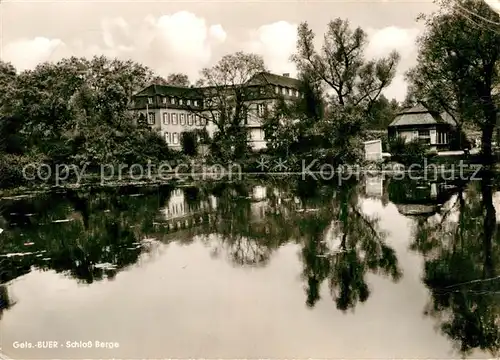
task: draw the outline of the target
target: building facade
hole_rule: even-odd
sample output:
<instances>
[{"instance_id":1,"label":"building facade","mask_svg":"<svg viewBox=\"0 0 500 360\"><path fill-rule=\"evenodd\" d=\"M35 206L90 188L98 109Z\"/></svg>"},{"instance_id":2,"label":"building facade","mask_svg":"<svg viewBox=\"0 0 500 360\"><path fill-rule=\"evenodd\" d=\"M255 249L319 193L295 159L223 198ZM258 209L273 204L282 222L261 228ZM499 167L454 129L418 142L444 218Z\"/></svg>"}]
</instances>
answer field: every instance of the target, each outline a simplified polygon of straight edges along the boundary
<instances>
[{"instance_id":1,"label":"building facade","mask_svg":"<svg viewBox=\"0 0 500 360\"><path fill-rule=\"evenodd\" d=\"M191 88L160 85L151 85L134 95L132 110L138 113L140 119L159 132L171 148L180 150L181 146L181 137L184 132L196 130L205 130L209 137L212 137L217 130L216 122L222 114L223 109L218 109L215 99L224 96L231 97L232 89L229 85L224 89L212 87ZM292 78L287 74L279 75L263 72L255 75L246 83L239 87L245 90L244 109L244 115L242 119L242 126L246 126L249 143L254 150L266 149L266 141L263 126L263 120L278 99L282 98L286 101L291 101L300 97L299 88L300 84L299 80Z\"/></svg>"},{"instance_id":2,"label":"building facade","mask_svg":"<svg viewBox=\"0 0 500 360\"><path fill-rule=\"evenodd\" d=\"M440 150L450 150L452 145L452 140L458 136L455 122L447 113L440 114L430 111L421 104L412 108L403 111L398 114L388 128L388 134L389 138L400 137L404 138L406 142L418 140L429 145L431 149Z\"/></svg>"}]
</instances>

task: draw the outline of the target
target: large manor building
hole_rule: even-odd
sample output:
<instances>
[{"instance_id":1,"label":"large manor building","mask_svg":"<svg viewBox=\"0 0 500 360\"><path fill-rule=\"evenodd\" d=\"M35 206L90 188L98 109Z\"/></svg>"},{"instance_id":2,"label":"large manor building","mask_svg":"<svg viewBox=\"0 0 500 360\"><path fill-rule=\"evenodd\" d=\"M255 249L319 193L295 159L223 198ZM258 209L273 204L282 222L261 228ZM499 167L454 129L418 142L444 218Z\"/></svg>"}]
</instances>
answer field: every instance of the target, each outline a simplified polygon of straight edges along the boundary
<instances>
[{"instance_id":1,"label":"large manor building","mask_svg":"<svg viewBox=\"0 0 500 360\"><path fill-rule=\"evenodd\" d=\"M218 120L220 115L219 110L210 105L215 103L210 96L214 96L215 87L206 87L202 88L159 85L151 85L134 95L132 110L138 112L140 117L160 133L172 149L180 149L182 132L205 129L211 138L218 127L213 122ZM300 81L289 76L289 74L278 75L265 72L257 74L242 86L245 90L245 115L242 123L247 129L249 144L256 150L266 148L266 142L262 121L264 117L272 108L277 99L283 98L287 101L299 98ZM227 93L231 95L231 89L229 85Z\"/></svg>"}]
</instances>

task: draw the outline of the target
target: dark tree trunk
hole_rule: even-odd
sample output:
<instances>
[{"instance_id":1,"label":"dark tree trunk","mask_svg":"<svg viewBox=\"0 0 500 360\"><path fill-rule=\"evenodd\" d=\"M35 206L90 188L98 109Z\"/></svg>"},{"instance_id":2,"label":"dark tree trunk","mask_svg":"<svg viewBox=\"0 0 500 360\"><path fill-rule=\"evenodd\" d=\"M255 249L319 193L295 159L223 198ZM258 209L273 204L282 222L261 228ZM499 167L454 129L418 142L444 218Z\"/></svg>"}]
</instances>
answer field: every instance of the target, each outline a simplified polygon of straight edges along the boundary
<instances>
[{"instance_id":1,"label":"dark tree trunk","mask_svg":"<svg viewBox=\"0 0 500 360\"><path fill-rule=\"evenodd\" d=\"M493 124L488 123L483 127L482 132L482 161L484 165L488 166L493 164L493 159L492 142L494 126Z\"/></svg>"},{"instance_id":2,"label":"dark tree trunk","mask_svg":"<svg viewBox=\"0 0 500 360\"><path fill-rule=\"evenodd\" d=\"M482 200L485 211L484 222L484 237L483 241L484 251L484 272L483 276L486 278L494 276L494 271L492 253L492 240L496 225L496 211L493 202L492 175L489 171L483 175L481 182L481 186Z\"/></svg>"},{"instance_id":3,"label":"dark tree trunk","mask_svg":"<svg viewBox=\"0 0 500 360\"><path fill-rule=\"evenodd\" d=\"M482 97L483 105L483 109L486 121L483 127L482 132L482 147L484 159L482 164L489 165L493 164L493 155L492 144L494 132L497 124L497 110L491 95L491 92L485 92Z\"/></svg>"}]
</instances>

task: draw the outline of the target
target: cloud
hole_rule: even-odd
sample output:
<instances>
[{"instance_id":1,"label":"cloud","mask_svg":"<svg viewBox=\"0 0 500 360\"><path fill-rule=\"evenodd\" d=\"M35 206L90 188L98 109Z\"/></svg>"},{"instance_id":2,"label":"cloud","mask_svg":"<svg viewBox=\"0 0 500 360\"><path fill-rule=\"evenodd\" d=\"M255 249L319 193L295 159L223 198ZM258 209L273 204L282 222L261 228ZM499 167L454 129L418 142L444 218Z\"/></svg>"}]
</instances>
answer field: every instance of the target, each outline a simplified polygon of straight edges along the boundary
<instances>
[{"instance_id":1,"label":"cloud","mask_svg":"<svg viewBox=\"0 0 500 360\"><path fill-rule=\"evenodd\" d=\"M400 101L404 100L407 90L407 84L404 78L404 74L415 64L418 51L416 40L420 34L420 30L416 28L402 28L391 26L380 29L368 29L367 32L369 42L365 53L367 58L380 58L388 55L391 51L395 50L400 54L401 58L395 78L389 87L384 91L384 95L390 98L395 98Z\"/></svg>"},{"instance_id":2,"label":"cloud","mask_svg":"<svg viewBox=\"0 0 500 360\"><path fill-rule=\"evenodd\" d=\"M10 62L20 71L34 68L39 63L52 60L58 57L62 49L60 49L66 45L59 39L50 39L43 37L36 37L32 39L22 39L9 43L4 47L2 49L2 59L5 61Z\"/></svg>"},{"instance_id":3,"label":"cloud","mask_svg":"<svg viewBox=\"0 0 500 360\"><path fill-rule=\"evenodd\" d=\"M114 48L118 46L125 47L125 48L130 47L130 30L127 22L122 18L117 18L109 19L107 18L102 20L101 24L102 30L102 35L104 43L108 48Z\"/></svg>"},{"instance_id":4,"label":"cloud","mask_svg":"<svg viewBox=\"0 0 500 360\"><path fill-rule=\"evenodd\" d=\"M399 101L404 101L407 91L407 82L405 81L404 72L398 72L392 82L384 91L384 95L389 99L395 99Z\"/></svg>"},{"instance_id":5,"label":"cloud","mask_svg":"<svg viewBox=\"0 0 500 360\"><path fill-rule=\"evenodd\" d=\"M402 28L391 26L380 29L371 29L367 30L369 43L366 50L367 57L376 57L376 58L385 56L394 50L398 51L403 59L406 59L415 55L417 50L416 45L416 40L421 30L414 28Z\"/></svg>"},{"instance_id":6,"label":"cloud","mask_svg":"<svg viewBox=\"0 0 500 360\"><path fill-rule=\"evenodd\" d=\"M99 28L84 33L66 34L60 38L36 37L29 39L21 39L2 45L2 58L13 63L20 70L34 68L38 63L46 61L57 61L64 57L75 56L91 57L95 55L102 55L137 61L153 69L160 75L165 76L173 72L186 73L193 81L199 76L199 72L203 67L212 65L216 60L213 55L244 50L262 55L270 71L277 73L289 73L293 76L297 74L295 65L290 60L290 56L295 52L297 37L297 24L281 21L263 25L247 34L247 39L233 39L228 43L228 35L221 24L211 24L205 19L187 11L180 12L159 16L148 16L135 23L131 23L120 17L101 19ZM379 29L367 29L369 43L366 50L366 58L381 58L396 49L402 56L396 78L391 86L385 92L387 96L402 100L407 92L403 74L415 63L417 52L415 41L420 32L415 28L402 28L392 26Z\"/></svg>"},{"instance_id":7,"label":"cloud","mask_svg":"<svg viewBox=\"0 0 500 360\"><path fill-rule=\"evenodd\" d=\"M296 67L290 60L290 56L295 52L297 37L297 25L284 21L281 21L270 24L261 26L255 31L250 34L250 40L244 46L246 50L263 56L265 63L271 71L279 74L287 72L294 76L296 73Z\"/></svg>"},{"instance_id":8,"label":"cloud","mask_svg":"<svg viewBox=\"0 0 500 360\"><path fill-rule=\"evenodd\" d=\"M106 18L101 20L101 28L98 32L101 44L93 37L94 41L84 40L85 34L64 40L38 37L31 39L22 39L2 46L2 56L5 60L10 61L20 70L29 69L44 61L56 61L64 57L73 56L86 56L103 55L138 61L152 68L159 74L165 76L173 72L183 72L192 78L197 77L201 68L210 64L214 48L224 43L228 37L221 24L208 25L205 19L186 11L181 11L173 14L157 17L149 16L133 26L122 18Z\"/></svg>"},{"instance_id":9,"label":"cloud","mask_svg":"<svg viewBox=\"0 0 500 360\"><path fill-rule=\"evenodd\" d=\"M211 37L216 41L220 43L224 43L227 38L227 35L223 28L220 24L216 24L218 25L212 25L210 28L209 32Z\"/></svg>"}]
</instances>

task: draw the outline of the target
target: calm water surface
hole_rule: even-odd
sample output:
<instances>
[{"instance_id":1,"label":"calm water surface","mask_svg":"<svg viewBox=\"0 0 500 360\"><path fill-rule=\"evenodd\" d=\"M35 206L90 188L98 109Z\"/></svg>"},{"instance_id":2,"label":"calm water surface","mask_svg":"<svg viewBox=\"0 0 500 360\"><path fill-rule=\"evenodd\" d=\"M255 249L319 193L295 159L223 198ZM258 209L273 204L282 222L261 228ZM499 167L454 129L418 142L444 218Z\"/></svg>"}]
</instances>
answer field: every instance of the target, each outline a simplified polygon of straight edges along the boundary
<instances>
[{"instance_id":1,"label":"calm water surface","mask_svg":"<svg viewBox=\"0 0 500 360\"><path fill-rule=\"evenodd\" d=\"M374 177L338 186L299 180L250 181L197 188L127 188L60 193L22 199L1 200L0 269L0 345L4 353L14 359L147 358L368 358L492 358L500 349L500 243L495 206L499 199L495 178L465 184L446 182L435 183L385 179ZM57 341L57 348L37 348L38 341ZM95 341L113 343L117 348L96 348ZM32 348L20 348L18 344L32 344ZM92 347L81 347L90 341Z\"/></svg>"}]
</instances>

